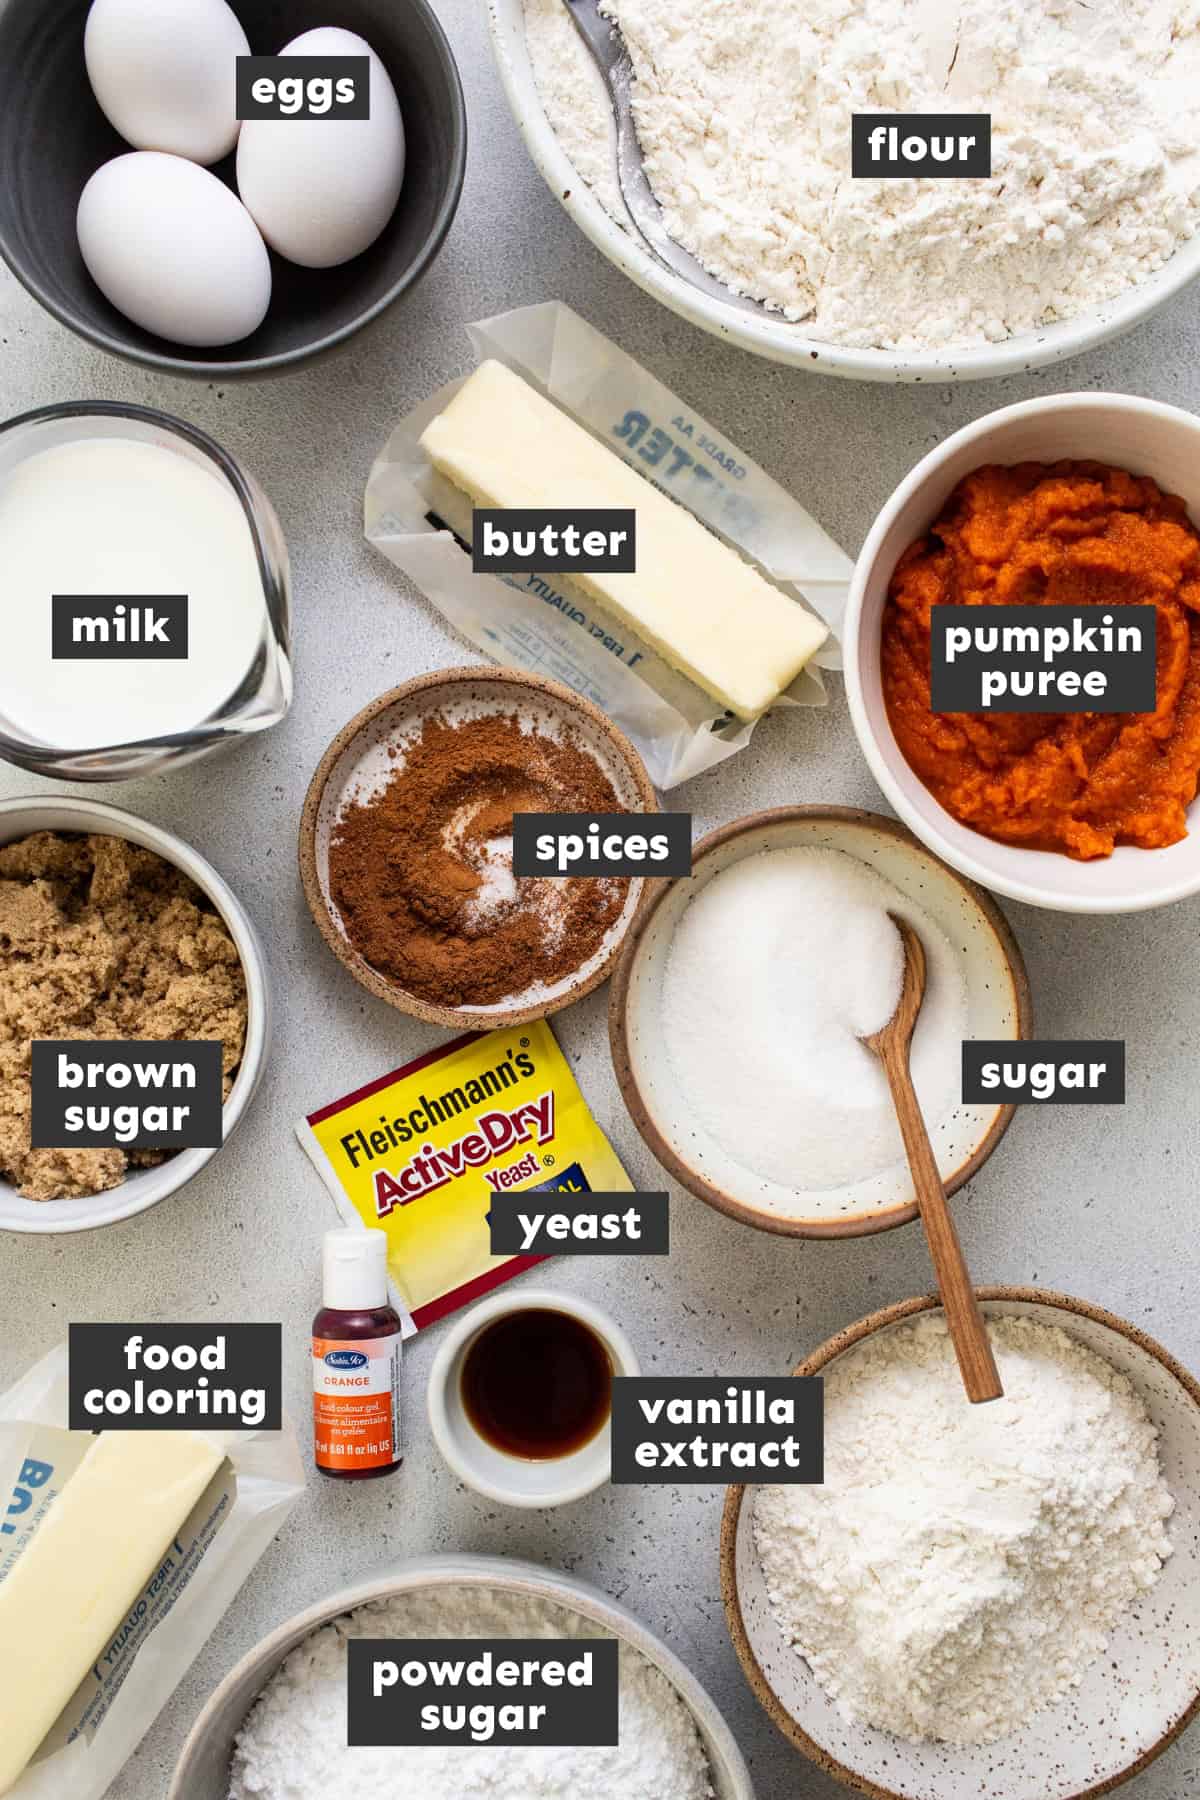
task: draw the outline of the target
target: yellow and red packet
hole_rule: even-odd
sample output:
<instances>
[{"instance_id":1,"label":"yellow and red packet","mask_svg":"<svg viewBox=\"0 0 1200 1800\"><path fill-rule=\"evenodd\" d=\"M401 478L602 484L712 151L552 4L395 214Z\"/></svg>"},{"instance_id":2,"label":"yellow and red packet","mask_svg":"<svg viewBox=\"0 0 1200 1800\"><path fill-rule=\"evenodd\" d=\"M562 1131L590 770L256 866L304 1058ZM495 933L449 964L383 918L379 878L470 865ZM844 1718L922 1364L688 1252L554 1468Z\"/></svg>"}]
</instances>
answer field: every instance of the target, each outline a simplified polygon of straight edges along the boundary
<instances>
[{"instance_id":1,"label":"yellow and red packet","mask_svg":"<svg viewBox=\"0 0 1200 1800\"><path fill-rule=\"evenodd\" d=\"M488 1215L493 1194L512 1191L628 1192L633 1186L590 1110L547 1022L463 1035L310 1114L297 1127L297 1134L345 1219L387 1233L389 1277L408 1336L520 1273L542 1257L492 1255Z\"/></svg>"}]
</instances>

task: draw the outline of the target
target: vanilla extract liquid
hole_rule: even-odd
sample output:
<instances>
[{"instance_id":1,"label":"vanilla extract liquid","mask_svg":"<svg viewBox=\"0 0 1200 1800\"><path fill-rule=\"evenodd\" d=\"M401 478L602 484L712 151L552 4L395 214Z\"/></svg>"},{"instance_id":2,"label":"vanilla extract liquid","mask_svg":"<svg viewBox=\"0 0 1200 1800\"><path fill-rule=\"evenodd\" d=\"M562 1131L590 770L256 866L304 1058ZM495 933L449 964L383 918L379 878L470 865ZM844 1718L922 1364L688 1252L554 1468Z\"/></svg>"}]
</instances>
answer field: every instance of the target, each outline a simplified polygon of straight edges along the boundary
<instances>
[{"instance_id":1,"label":"vanilla extract liquid","mask_svg":"<svg viewBox=\"0 0 1200 1800\"><path fill-rule=\"evenodd\" d=\"M468 1348L462 1369L461 1392L465 1412L474 1429L497 1450L528 1460L548 1460L572 1454L592 1440L607 1422L611 1408L613 1370L606 1346L586 1324L566 1313L548 1308L526 1308L499 1318L481 1330Z\"/></svg>"}]
</instances>

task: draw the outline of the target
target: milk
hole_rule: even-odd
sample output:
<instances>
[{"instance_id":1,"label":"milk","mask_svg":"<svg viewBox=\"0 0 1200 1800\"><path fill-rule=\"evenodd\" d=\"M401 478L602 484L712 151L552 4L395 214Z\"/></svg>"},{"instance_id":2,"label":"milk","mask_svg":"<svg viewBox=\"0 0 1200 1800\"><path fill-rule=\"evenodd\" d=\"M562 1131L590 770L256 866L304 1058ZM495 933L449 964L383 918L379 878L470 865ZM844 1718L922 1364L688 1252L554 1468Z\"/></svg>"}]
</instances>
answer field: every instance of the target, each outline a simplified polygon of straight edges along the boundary
<instances>
[{"instance_id":1,"label":"milk","mask_svg":"<svg viewBox=\"0 0 1200 1800\"><path fill-rule=\"evenodd\" d=\"M0 729L42 745L80 750L128 744L194 729L221 707L246 678L268 628L263 588L252 531L238 498L214 470L173 450L133 439L94 436L40 451L0 475ZM51 659L51 596L56 595L187 595L189 651L186 659Z\"/></svg>"}]
</instances>

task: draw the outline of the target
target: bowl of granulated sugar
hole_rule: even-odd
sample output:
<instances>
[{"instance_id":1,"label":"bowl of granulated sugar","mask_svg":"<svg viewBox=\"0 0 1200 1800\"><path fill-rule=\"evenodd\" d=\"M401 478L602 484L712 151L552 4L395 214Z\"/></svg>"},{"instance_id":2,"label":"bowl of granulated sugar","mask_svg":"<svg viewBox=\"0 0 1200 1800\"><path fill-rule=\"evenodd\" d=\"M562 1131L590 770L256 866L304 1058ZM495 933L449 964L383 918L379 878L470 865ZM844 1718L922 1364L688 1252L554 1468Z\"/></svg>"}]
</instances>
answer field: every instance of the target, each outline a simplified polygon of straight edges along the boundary
<instances>
[{"instance_id":1,"label":"bowl of granulated sugar","mask_svg":"<svg viewBox=\"0 0 1200 1800\"><path fill-rule=\"evenodd\" d=\"M819 1486L737 1485L728 1488L721 1533L722 1590L731 1637L753 1691L783 1735L830 1774L878 1800L1092 1800L1144 1770L1200 1714L1200 1384L1160 1345L1133 1325L1088 1302L1033 1288L987 1287L977 1290L1004 1391L1001 1399L973 1407L966 1399L939 1297L909 1299L875 1313L829 1339L793 1371L824 1383L824 1480ZM1182 1794L1188 1787L1179 1764L1176 1786L1166 1774L1156 1792Z\"/></svg>"},{"instance_id":2,"label":"bowl of granulated sugar","mask_svg":"<svg viewBox=\"0 0 1200 1800\"><path fill-rule=\"evenodd\" d=\"M610 1005L610 1040L616 1073L628 1109L649 1148L673 1177L713 1207L761 1229L811 1238L860 1235L904 1224L917 1216L915 1195L887 1083L877 1059L860 1040L886 1023L899 1000L904 955L891 912L907 920L921 936L928 969L926 993L912 1044L912 1072L943 1181L951 1194L983 1166L1011 1122L1012 1106L961 1100L963 1040L1015 1041L1031 1034L1028 984L1019 947L995 902L928 852L896 821L855 809L799 806L757 813L720 828L695 846L692 878L657 885L630 930L614 977Z\"/></svg>"}]
</instances>

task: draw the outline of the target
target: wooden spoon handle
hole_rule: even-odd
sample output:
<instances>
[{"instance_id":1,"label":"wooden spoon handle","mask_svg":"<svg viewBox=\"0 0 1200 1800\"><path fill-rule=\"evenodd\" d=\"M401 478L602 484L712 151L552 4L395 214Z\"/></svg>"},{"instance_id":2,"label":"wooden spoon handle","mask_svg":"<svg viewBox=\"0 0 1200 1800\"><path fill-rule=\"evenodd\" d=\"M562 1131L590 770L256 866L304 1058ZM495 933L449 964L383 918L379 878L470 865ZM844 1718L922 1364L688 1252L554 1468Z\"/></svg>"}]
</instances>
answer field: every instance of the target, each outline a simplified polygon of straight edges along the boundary
<instances>
[{"instance_id":1,"label":"wooden spoon handle","mask_svg":"<svg viewBox=\"0 0 1200 1800\"><path fill-rule=\"evenodd\" d=\"M1001 1398L1003 1391L986 1326L970 1278L955 1225L912 1082L907 1046L892 1042L878 1048L889 1081L933 1265L967 1396L973 1404Z\"/></svg>"}]
</instances>

